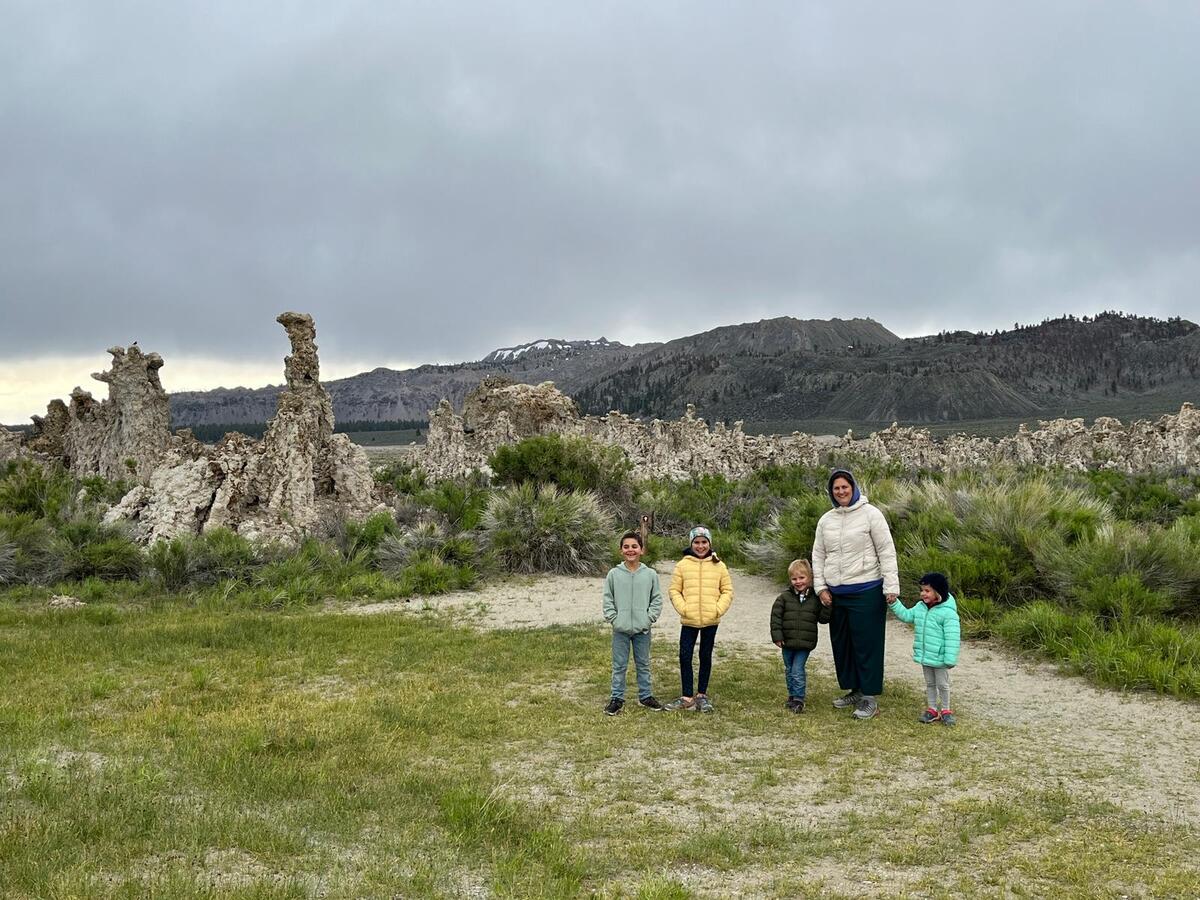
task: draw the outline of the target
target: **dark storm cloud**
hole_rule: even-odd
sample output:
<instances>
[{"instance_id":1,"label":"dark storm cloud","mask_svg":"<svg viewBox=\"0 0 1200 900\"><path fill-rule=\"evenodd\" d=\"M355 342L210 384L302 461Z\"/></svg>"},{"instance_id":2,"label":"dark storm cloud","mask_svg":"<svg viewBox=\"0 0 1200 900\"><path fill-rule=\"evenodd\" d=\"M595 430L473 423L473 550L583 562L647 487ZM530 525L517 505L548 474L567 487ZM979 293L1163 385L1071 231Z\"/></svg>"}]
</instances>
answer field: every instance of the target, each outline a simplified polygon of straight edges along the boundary
<instances>
[{"instance_id":1,"label":"dark storm cloud","mask_svg":"<svg viewBox=\"0 0 1200 900\"><path fill-rule=\"evenodd\" d=\"M0 354L75 353L137 338L147 348L220 357L277 356L277 311L300 308L316 315L323 353L365 359L469 359L500 345L545 336L677 335L768 315L872 316L899 333L995 326L1117 306L1150 315L1190 314L1200 264L1197 87L1200 12L1190 5L1005 4L1002 8L845 4L797 9L794 4L617 4L33 3L10 4L0 42L0 304Z\"/></svg>"}]
</instances>

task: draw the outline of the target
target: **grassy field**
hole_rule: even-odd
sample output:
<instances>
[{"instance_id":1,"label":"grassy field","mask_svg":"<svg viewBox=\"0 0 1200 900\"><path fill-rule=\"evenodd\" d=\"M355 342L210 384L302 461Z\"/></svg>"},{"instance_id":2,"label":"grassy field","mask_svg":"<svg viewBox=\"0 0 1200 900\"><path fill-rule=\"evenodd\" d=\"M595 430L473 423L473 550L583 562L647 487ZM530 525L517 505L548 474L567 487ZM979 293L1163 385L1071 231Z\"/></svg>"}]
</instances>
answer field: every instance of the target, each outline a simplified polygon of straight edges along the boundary
<instances>
[{"instance_id":1,"label":"grassy field","mask_svg":"<svg viewBox=\"0 0 1200 900\"><path fill-rule=\"evenodd\" d=\"M424 612L359 618L326 612L266 613L149 604L137 609L95 604L71 611L6 601L0 609L0 895L7 897L429 897L458 896L675 898L721 896L1197 896L1199 839L1189 823L1136 816L1091 795L1084 783L1045 784L1028 776L1036 761L1018 758L1008 732L992 726L921 727L905 714L857 724L828 707L837 687L819 675L811 679L809 714L794 717L781 709L778 663L718 649L715 716L652 714L634 706L613 720L598 712L608 692L608 637L592 626L486 632ZM658 685L676 680L671 647L658 645L654 664ZM897 707L920 708L906 678L888 686Z\"/></svg>"}]
</instances>

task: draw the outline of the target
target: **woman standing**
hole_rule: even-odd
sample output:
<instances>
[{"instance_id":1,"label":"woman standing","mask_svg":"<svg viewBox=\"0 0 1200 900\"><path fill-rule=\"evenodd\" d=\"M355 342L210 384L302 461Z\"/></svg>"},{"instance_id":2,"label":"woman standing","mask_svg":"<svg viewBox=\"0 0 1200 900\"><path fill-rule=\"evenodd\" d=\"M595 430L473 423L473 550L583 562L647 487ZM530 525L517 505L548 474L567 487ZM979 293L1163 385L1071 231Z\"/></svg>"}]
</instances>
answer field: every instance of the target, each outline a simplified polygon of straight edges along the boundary
<instances>
[{"instance_id":1,"label":"woman standing","mask_svg":"<svg viewBox=\"0 0 1200 900\"><path fill-rule=\"evenodd\" d=\"M882 693L886 611L900 591L895 545L885 518L859 490L850 471L837 468L831 475L827 486L833 506L818 522L812 556L814 587L824 605L832 607L830 636L839 685L849 693L833 701L835 708L854 708L854 717L867 720L878 714L877 696Z\"/></svg>"},{"instance_id":2,"label":"woman standing","mask_svg":"<svg viewBox=\"0 0 1200 900\"><path fill-rule=\"evenodd\" d=\"M670 599L681 620L680 645L681 697L665 706L667 710L693 709L702 712L712 712L714 708L707 695L712 662L712 654L719 621L731 605L733 598L731 579L727 567L712 551L710 529L699 525L689 532L690 546L675 567L669 592ZM698 639L699 643L699 677L694 686L692 661Z\"/></svg>"}]
</instances>

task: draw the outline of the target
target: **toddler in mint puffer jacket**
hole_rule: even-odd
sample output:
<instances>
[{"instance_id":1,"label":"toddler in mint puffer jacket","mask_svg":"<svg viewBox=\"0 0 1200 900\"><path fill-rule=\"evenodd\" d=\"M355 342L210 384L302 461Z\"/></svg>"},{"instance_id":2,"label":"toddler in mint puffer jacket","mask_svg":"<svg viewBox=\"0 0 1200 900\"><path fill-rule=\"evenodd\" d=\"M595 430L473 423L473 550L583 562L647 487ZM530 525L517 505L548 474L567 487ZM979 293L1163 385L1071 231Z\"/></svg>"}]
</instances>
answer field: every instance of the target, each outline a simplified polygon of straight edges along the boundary
<instances>
[{"instance_id":1,"label":"toddler in mint puffer jacket","mask_svg":"<svg viewBox=\"0 0 1200 900\"><path fill-rule=\"evenodd\" d=\"M920 601L910 609L905 607L897 600L891 604L892 611L902 621L915 625L913 660L922 665L926 686L927 708L921 715L918 721L927 724L939 721L948 726L955 725L955 718L950 705L950 671L957 663L960 645L960 624L956 601L950 591L946 576L939 573L928 573L920 579L921 590Z\"/></svg>"}]
</instances>

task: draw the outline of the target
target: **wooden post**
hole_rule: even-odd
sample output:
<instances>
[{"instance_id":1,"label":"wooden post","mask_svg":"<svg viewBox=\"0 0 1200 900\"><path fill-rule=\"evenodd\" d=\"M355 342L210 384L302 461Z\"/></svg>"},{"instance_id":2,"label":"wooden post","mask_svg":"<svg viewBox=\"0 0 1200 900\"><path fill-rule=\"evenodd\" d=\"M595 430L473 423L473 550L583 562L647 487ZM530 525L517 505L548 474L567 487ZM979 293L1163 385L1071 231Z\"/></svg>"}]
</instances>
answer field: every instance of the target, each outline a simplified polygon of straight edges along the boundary
<instances>
[{"instance_id":1,"label":"wooden post","mask_svg":"<svg viewBox=\"0 0 1200 900\"><path fill-rule=\"evenodd\" d=\"M648 537L653 530L654 520L654 513L650 512L641 514L639 529L643 547L647 546Z\"/></svg>"}]
</instances>

